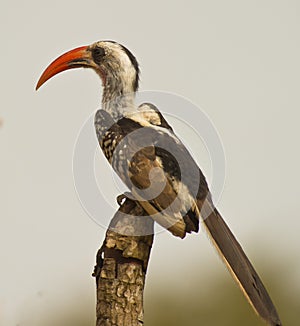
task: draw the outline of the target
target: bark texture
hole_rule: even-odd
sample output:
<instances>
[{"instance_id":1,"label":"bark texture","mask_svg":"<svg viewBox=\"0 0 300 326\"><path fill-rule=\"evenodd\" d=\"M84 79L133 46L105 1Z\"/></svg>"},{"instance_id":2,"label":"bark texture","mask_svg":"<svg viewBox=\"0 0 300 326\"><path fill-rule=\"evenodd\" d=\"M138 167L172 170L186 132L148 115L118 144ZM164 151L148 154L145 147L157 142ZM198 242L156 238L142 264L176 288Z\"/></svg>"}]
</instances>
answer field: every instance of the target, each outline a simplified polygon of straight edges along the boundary
<instances>
[{"instance_id":1,"label":"bark texture","mask_svg":"<svg viewBox=\"0 0 300 326\"><path fill-rule=\"evenodd\" d=\"M97 253L97 264L93 275L96 277L97 291L97 304L96 311L97 317L96 326L139 326L143 325L143 293L148 262L153 241L153 221L142 208L133 201L127 198L114 216L106 233L106 236L102 246Z\"/></svg>"}]
</instances>

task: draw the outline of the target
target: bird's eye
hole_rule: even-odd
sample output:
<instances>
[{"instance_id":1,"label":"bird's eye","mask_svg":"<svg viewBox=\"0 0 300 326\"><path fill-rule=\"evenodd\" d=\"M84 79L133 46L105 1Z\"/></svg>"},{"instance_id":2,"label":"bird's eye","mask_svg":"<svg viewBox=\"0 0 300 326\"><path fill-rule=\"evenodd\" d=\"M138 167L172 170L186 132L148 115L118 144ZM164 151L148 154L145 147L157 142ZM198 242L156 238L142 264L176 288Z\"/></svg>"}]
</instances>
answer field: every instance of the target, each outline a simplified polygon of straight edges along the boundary
<instances>
[{"instance_id":1,"label":"bird's eye","mask_svg":"<svg viewBox=\"0 0 300 326\"><path fill-rule=\"evenodd\" d=\"M92 55L93 59L96 64L100 64L102 60L105 55L105 50L103 48L99 47L95 47L92 51Z\"/></svg>"}]
</instances>

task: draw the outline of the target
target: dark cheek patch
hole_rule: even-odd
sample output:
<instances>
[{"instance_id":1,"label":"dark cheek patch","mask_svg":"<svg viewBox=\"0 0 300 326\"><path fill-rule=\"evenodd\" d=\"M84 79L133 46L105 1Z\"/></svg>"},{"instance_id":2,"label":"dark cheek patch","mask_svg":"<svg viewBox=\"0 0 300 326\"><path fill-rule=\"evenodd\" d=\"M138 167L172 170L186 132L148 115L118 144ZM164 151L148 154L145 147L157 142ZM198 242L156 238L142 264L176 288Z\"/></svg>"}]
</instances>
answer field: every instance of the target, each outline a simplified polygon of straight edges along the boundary
<instances>
[{"instance_id":1,"label":"dark cheek patch","mask_svg":"<svg viewBox=\"0 0 300 326\"><path fill-rule=\"evenodd\" d=\"M103 58L105 55L105 50L103 48L99 47L95 47L92 51L92 57L95 63L98 65L102 62Z\"/></svg>"}]
</instances>

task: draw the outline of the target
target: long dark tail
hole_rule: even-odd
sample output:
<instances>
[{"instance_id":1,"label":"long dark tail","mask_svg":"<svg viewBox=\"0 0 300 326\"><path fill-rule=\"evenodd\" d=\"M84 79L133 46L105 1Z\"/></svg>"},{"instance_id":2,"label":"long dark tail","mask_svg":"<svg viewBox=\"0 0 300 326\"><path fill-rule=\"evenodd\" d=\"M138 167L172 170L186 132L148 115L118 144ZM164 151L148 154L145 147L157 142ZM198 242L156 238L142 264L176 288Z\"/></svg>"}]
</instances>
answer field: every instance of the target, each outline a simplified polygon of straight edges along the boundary
<instances>
[{"instance_id":1,"label":"long dark tail","mask_svg":"<svg viewBox=\"0 0 300 326\"><path fill-rule=\"evenodd\" d=\"M211 207L208 203L206 209L202 205L201 214L203 217L205 225L211 238L221 257L223 259L231 273L243 292L245 296L256 312L259 315L270 325L275 326L281 326L282 324L275 308L261 280L240 245L219 213L215 208L211 212ZM205 210L207 214L205 216Z\"/></svg>"}]
</instances>

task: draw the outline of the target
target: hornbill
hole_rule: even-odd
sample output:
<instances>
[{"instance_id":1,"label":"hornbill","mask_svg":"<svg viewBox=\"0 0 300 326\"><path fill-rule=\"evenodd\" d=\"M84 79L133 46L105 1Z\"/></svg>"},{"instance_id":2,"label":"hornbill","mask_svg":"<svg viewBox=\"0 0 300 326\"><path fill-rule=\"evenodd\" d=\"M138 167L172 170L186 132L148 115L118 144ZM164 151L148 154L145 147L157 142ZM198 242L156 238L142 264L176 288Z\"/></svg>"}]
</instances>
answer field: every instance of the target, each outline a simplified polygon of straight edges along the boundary
<instances>
[{"instance_id":1,"label":"hornbill","mask_svg":"<svg viewBox=\"0 0 300 326\"><path fill-rule=\"evenodd\" d=\"M277 326L282 325L275 308L261 280L238 242L218 211L214 206L208 186L204 176L192 157L158 109L153 104L144 103L138 107L135 104L135 95L138 89L139 79L139 65L133 54L125 47L113 41L100 41L88 46L83 46L67 52L51 63L42 74L37 84L36 90L49 79L58 73L72 68L91 68L101 77L103 89L102 109L97 111L95 117L95 126L98 140L104 154L118 175L130 190L133 197L151 217L174 234L182 238L188 233L198 231L200 216L203 221L213 244L246 297L256 312L270 325Z\"/></svg>"}]
</instances>

